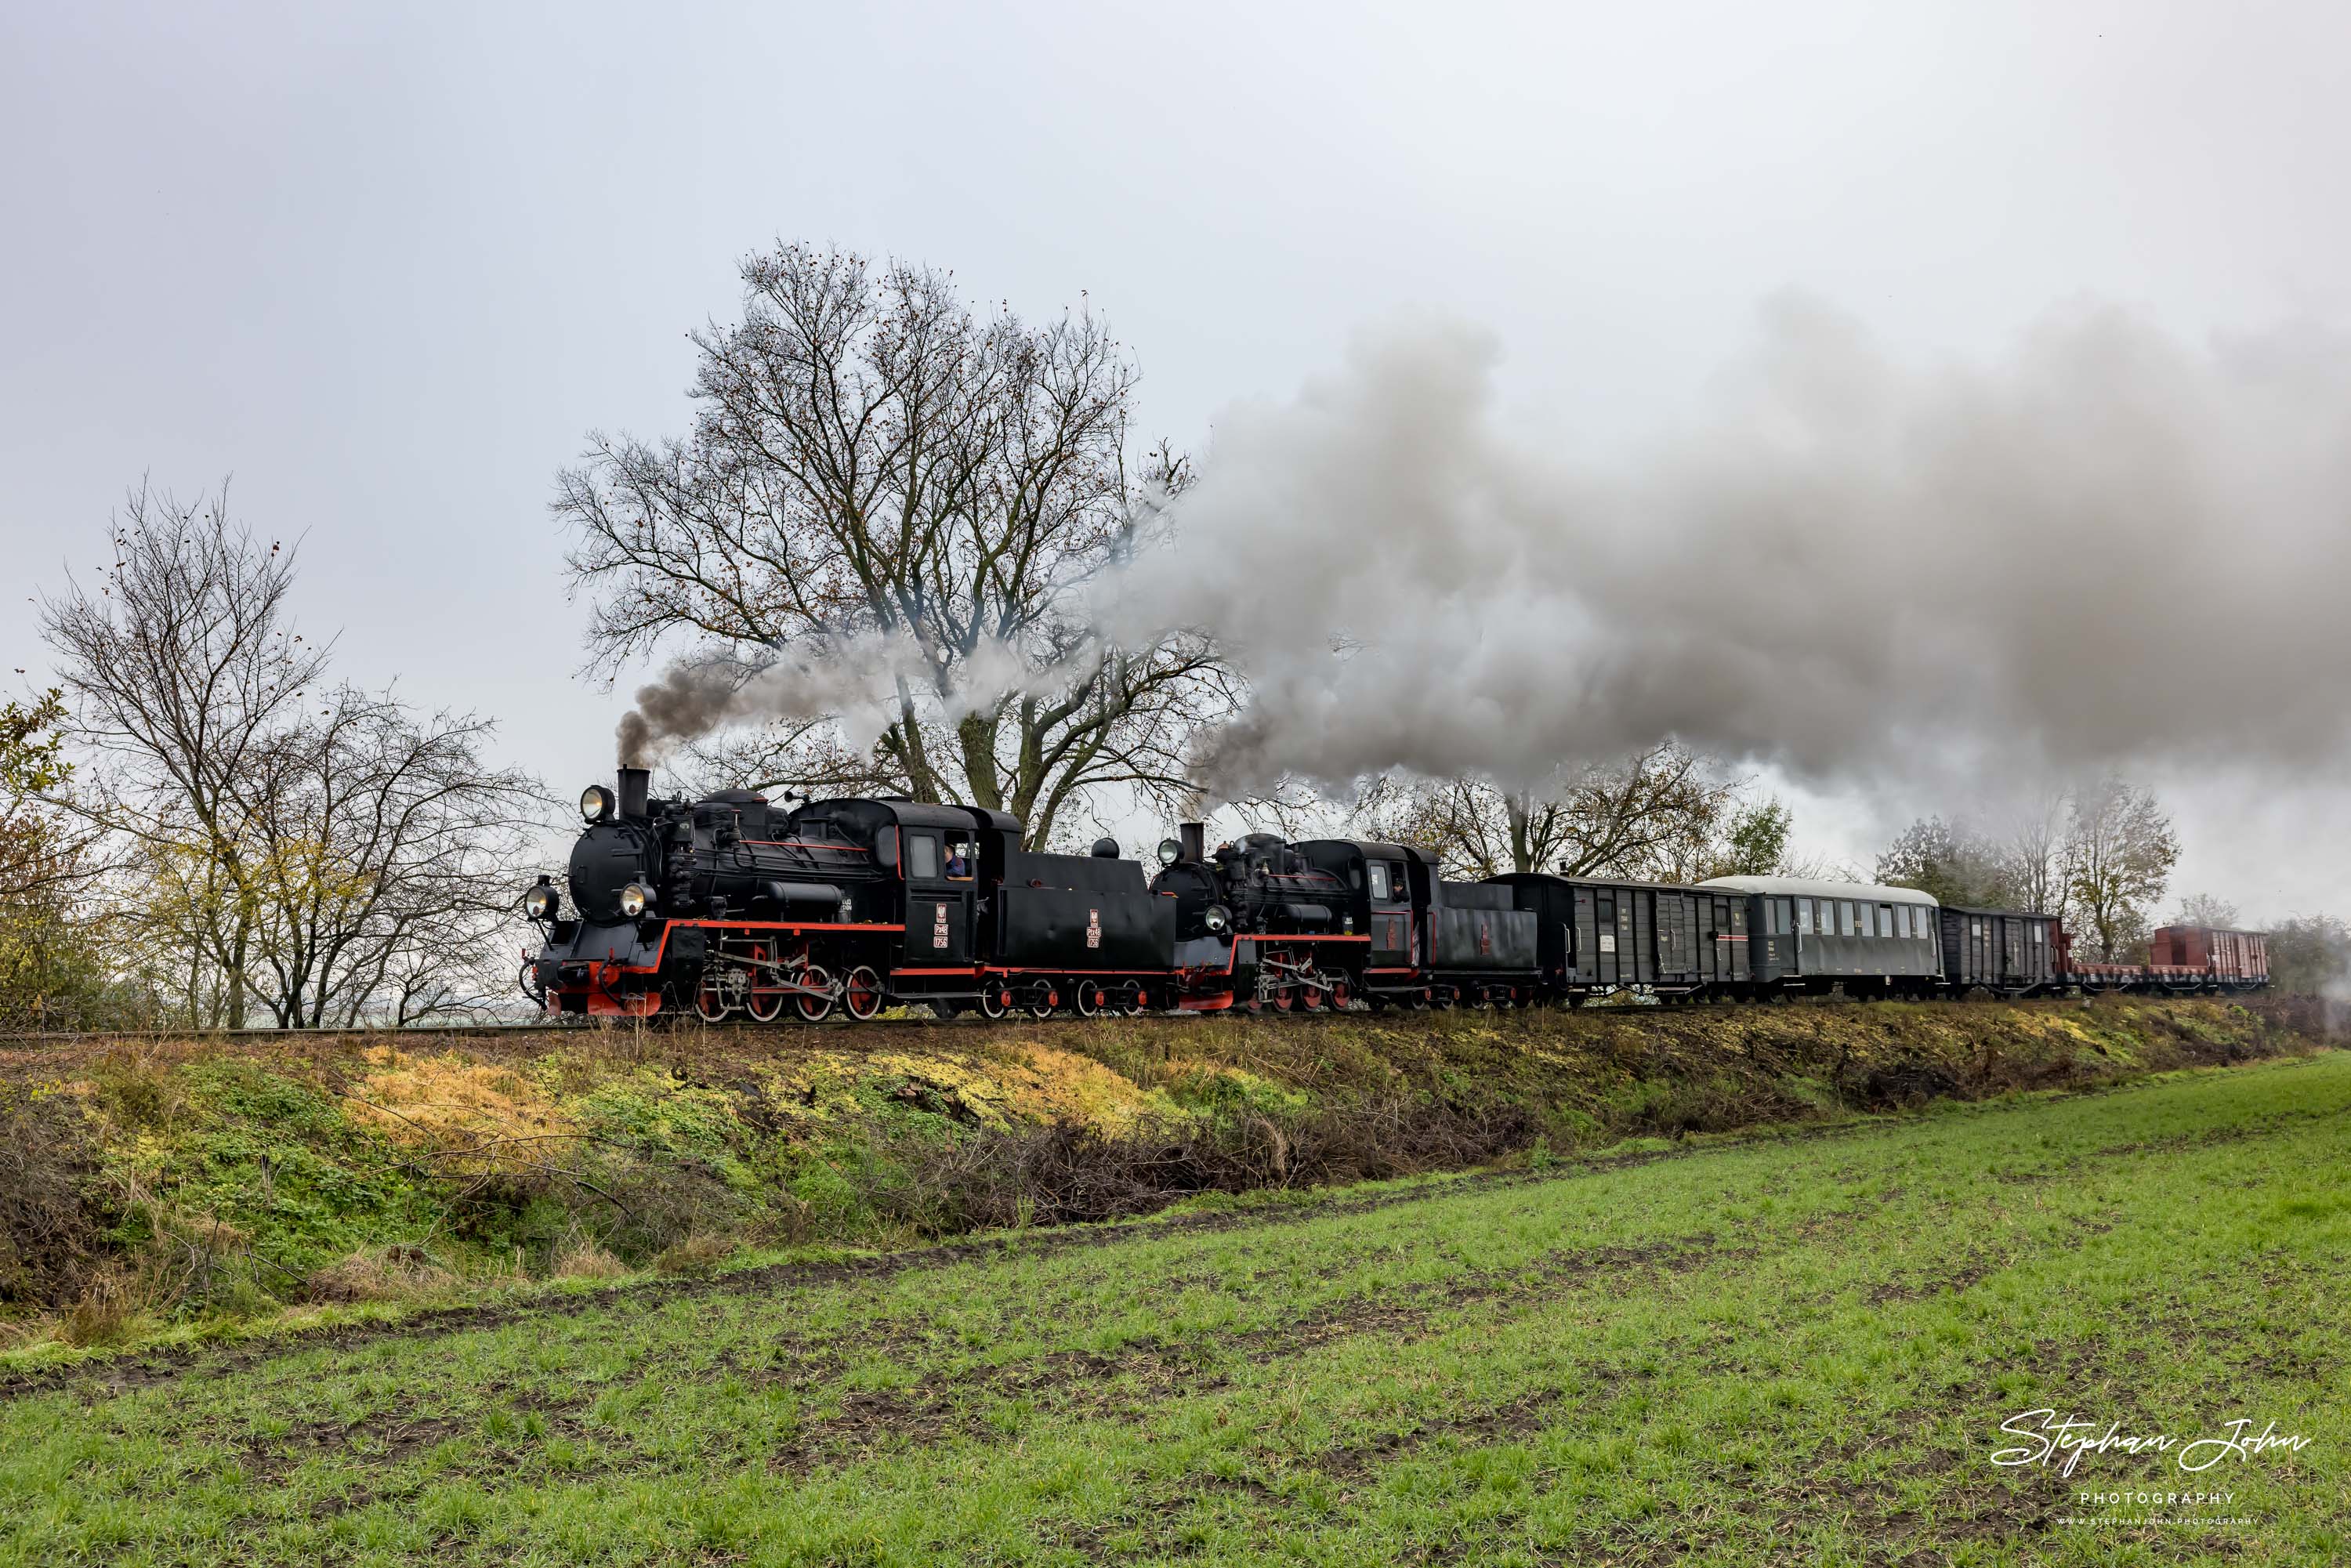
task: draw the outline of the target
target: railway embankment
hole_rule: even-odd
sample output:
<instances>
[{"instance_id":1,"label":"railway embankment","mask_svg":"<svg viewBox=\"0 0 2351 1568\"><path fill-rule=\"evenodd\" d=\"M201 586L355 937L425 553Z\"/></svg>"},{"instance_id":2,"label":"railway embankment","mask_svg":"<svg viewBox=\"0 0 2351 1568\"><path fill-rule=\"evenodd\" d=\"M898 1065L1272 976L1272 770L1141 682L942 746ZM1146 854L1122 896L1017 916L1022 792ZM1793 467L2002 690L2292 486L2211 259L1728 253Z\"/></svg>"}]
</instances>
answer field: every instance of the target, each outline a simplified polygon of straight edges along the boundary
<instances>
[{"instance_id":1,"label":"railway embankment","mask_svg":"<svg viewBox=\"0 0 2351 1568\"><path fill-rule=\"evenodd\" d=\"M2343 1026L2321 1003L2272 998L1775 1007L848 1027L0 1042L0 1354L21 1364L87 1346L248 1332L256 1324L359 1318L650 1272L693 1273L747 1252L810 1256L894 1247L972 1231L1121 1218L1270 1189L1664 1154L1687 1144L2026 1092L2069 1092L2326 1048Z\"/></svg>"}]
</instances>

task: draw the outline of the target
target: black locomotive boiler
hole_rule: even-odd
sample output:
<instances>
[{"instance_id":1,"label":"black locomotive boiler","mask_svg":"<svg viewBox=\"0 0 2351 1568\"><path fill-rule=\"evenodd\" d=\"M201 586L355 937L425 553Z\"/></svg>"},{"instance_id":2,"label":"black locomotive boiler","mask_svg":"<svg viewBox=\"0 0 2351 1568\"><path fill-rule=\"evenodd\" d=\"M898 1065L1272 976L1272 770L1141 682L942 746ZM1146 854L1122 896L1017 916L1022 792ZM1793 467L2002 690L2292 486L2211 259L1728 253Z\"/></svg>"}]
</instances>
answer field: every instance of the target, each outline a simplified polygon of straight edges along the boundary
<instances>
[{"instance_id":1,"label":"black locomotive boiler","mask_svg":"<svg viewBox=\"0 0 2351 1568\"><path fill-rule=\"evenodd\" d=\"M527 912L544 927L543 947L526 971L526 986L549 1011L637 1018L690 1010L710 1022L740 1014L763 1023L790 1014L811 1022L840 1010L867 1019L893 1002L929 1003L944 1012L1137 1012L1175 1003L1175 900L1154 894L1138 862L1120 859L1108 840L1085 857L1024 851L1019 821L1001 811L893 800L841 799L806 802L786 811L752 791L725 791L696 801L650 799L647 772L622 768L617 791L594 785L580 799L587 827L571 852L568 908L551 876L528 892Z\"/></svg>"}]
</instances>

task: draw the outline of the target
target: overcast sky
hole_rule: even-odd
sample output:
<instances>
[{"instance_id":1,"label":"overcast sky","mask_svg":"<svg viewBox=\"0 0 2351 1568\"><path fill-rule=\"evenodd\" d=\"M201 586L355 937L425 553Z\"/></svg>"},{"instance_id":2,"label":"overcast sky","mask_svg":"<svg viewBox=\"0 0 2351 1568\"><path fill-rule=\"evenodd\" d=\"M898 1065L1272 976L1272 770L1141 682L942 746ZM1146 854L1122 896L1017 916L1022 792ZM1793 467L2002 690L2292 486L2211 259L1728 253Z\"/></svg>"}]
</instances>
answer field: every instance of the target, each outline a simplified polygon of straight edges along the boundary
<instances>
[{"instance_id":1,"label":"overcast sky","mask_svg":"<svg viewBox=\"0 0 2351 1568\"><path fill-rule=\"evenodd\" d=\"M2351 219L2341 176L2351 137L2351 7L2335 4L1970 4L1131 7L160 6L16 4L0 11L0 665L43 674L30 595L99 561L108 511L140 476L190 494L233 474L235 511L271 537L302 536L304 621L340 632L348 674L499 717L508 755L562 784L606 771L622 697L576 679L581 610L565 601L549 482L593 426L654 435L684 427L691 327L736 308L735 258L779 237L848 246L952 267L974 296L1037 315L1084 299L1109 315L1143 364L1145 423L1198 448L1233 399L1282 395L1338 361L1352 330L1405 308L1437 308L1487 325L1502 340L1510 422L1541 443L1596 454L1672 427L1753 333L1759 300L1793 287L1852 311L1896 350L1925 361L1996 357L2048 309L2086 297L2120 302L2186 340L2351 318ZM2189 850L2175 891L2217 890L2260 915L2350 906L2351 848L2331 785L2244 821L2219 789L2168 780ZM1799 833L1814 850L1859 858L1891 822L1948 802L1802 798Z\"/></svg>"}]
</instances>

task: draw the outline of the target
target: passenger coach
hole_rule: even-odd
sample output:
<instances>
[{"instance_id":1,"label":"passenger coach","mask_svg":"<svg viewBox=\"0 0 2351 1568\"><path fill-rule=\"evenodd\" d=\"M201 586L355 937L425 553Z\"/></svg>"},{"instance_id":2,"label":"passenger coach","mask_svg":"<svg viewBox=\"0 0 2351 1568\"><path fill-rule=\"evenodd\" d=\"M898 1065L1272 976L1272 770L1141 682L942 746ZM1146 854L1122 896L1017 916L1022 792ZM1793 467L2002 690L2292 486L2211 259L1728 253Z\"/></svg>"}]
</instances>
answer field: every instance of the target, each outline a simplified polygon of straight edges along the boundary
<instances>
[{"instance_id":1,"label":"passenger coach","mask_svg":"<svg viewBox=\"0 0 2351 1568\"><path fill-rule=\"evenodd\" d=\"M1761 990L1811 994L1841 988L1849 995L1930 995L1943 977L1936 898L1915 889L1795 878L1736 876L1710 880L1698 885L1745 895L1752 979Z\"/></svg>"}]
</instances>

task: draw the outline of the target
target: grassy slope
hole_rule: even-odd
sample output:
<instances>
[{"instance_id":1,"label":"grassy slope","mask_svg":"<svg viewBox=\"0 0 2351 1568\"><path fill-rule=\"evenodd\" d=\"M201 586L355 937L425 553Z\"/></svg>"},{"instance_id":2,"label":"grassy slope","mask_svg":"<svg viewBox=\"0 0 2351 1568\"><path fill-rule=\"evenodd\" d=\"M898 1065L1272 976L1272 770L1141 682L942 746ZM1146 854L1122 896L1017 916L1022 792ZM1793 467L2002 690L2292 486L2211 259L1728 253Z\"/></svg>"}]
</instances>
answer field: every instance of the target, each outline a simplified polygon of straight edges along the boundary
<instances>
[{"instance_id":1,"label":"grassy slope","mask_svg":"<svg viewBox=\"0 0 2351 1568\"><path fill-rule=\"evenodd\" d=\"M1187 1561L1969 1562L2334 1561L2351 1550L2344 1292L2351 1203L2342 1162L2351 1055L2335 1053L2074 1097L2040 1097L1617 1167L1443 1183L1196 1226L1034 1236L969 1257L866 1274L724 1276L411 1335L238 1354L140 1378L95 1366L0 1404L0 1562L313 1561L801 1563ZM2158 1458L2093 1457L2074 1480L1987 1464L2001 1419L2041 1404L2182 1433L2245 1415L2313 1437L2309 1448L2183 1478ZM2227 1489L2254 1527L2220 1531L2061 1526L2080 1486Z\"/></svg>"},{"instance_id":2,"label":"grassy slope","mask_svg":"<svg viewBox=\"0 0 2351 1568\"><path fill-rule=\"evenodd\" d=\"M1819 1120L1935 1097L2112 1082L2145 1072L2310 1049L2308 1034L2229 1004L2106 1002L2096 1005L1825 1007L1249 1021L1237 1019L768 1032L481 1037L430 1046L377 1041L172 1042L0 1053L0 1365L61 1354L59 1338L91 1343L241 1332L284 1311L334 1317L336 1301L496 1298L549 1276L705 1262L739 1246L890 1246L986 1227L1147 1213L1191 1192L1344 1183L1506 1158L1526 1164L1616 1143Z\"/></svg>"}]
</instances>

